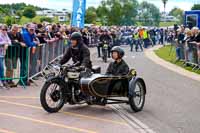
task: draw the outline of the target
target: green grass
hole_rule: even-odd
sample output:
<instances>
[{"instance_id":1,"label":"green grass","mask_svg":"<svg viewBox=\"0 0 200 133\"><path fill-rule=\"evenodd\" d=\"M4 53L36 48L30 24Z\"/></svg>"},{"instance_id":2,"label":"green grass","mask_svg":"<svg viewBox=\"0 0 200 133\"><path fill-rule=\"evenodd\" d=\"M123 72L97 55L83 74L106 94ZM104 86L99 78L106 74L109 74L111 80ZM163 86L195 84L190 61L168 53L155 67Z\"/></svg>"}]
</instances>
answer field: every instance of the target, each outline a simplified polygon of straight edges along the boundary
<instances>
[{"instance_id":1,"label":"green grass","mask_svg":"<svg viewBox=\"0 0 200 133\"><path fill-rule=\"evenodd\" d=\"M178 23L176 22L160 22L159 26L161 27L165 27L174 26L174 24Z\"/></svg>"},{"instance_id":2,"label":"green grass","mask_svg":"<svg viewBox=\"0 0 200 133\"><path fill-rule=\"evenodd\" d=\"M165 60L171 63L181 67L187 70L195 73L200 74L200 70L196 71L194 69L194 71L192 70L193 66L184 66L184 63L181 61L176 61L176 58L175 47L171 47L170 45L163 47L157 50L155 50L156 55Z\"/></svg>"}]
</instances>

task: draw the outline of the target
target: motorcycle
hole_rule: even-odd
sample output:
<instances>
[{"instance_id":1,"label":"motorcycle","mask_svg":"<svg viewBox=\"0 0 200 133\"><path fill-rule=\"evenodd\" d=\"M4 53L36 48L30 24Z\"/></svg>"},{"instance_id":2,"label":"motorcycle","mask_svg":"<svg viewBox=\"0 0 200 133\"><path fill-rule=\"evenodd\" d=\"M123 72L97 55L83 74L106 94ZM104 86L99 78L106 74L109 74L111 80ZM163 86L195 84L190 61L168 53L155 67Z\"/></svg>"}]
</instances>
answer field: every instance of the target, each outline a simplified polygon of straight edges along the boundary
<instances>
[{"instance_id":1,"label":"motorcycle","mask_svg":"<svg viewBox=\"0 0 200 133\"><path fill-rule=\"evenodd\" d=\"M136 72L134 69L130 70L129 74L122 76L117 76L101 74L101 67L93 67L92 70L81 67L74 67L69 65L67 66L60 66L59 73L55 74L47 79L43 86L41 90L40 96L40 100L41 104L45 111L52 113L58 112L64 105L64 104L68 104L73 105L78 104L99 105L104 106L110 104L120 104L124 103L129 104L133 111L137 112L142 110L144 106L145 100L146 91L146 87L145 83L143 79L138 77ZM58 64L54 66L58 69Z\"/></svg>"},{"instance_id":2,"label":"motorcycle","mask_svg":"<svg viewBox=\"0 0 200 133\"><path fill-rule=\"evenodd\" d=\"M107 62L108 54L108 50L109 46L107 41L103 41L102 50L102 58L105 63Z\"/></svg>"}]
</instances>

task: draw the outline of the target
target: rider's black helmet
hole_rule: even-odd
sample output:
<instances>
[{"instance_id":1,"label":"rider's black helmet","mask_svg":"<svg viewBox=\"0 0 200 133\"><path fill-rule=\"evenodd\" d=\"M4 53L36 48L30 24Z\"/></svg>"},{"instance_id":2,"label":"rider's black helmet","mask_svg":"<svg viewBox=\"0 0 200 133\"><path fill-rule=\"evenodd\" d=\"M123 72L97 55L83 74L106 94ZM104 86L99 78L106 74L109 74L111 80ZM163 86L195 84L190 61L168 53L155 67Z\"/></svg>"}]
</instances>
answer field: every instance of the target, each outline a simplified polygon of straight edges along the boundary
<instances>
[{"instance_id":1,"label":"rider's black helmet","mask_svg":"<svg viewBox=\"0 0 200 133\"><path fill-rule=\"evenodd\" d=\"M122 58L125 54L124 50L119 46L116 46L112 48L111 52L117 52L120 58Z\"/></svg>"},{"instance_id":2,"label":"rider's black helmet","mask_svg":"<svg viewBox=\"0 0 200 133\"><path fill-rule=\"evenodd\" d=\"M81 33L77 32L73 32L75 33L72 33L71 38L71 40L77 40L77 41L82 39L82 37Z\"/></svg>"}]
</instances>

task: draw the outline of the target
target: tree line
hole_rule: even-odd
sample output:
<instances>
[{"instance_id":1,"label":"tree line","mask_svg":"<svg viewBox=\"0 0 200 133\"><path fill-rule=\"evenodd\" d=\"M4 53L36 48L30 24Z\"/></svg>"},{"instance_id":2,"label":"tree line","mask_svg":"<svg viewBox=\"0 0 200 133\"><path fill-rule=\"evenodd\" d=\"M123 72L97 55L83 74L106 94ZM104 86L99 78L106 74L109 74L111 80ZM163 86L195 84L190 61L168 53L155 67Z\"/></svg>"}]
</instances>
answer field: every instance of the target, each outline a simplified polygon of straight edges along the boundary
<instances>
[{"instance_id":1,"label":"tree line","mask_svg":"<svg viewBox=\"0 0 200 133\"><path fill-rule=\"evenodd\" d=\"M96 8L94 7L90 7L86 10L85 21L86 23L90 23L104 25L137 25L154 26L158 26L160 22L161 17L161 13L159 9L155 5L145 1L141 3L140 3L136 0L102 0L101 4ZM36 15L36 11L47 9L48 8L43 8L31 5L28 5L24 3L17 3L15 4L0 4L0 23L5 23L9 25L13 23L17 23L21 24L32 21L35 22L41 22L45 21L50 22L58 22L58 21L55 17L53 20L49 18L44 16L40 16L40 17ZM179 20L176 24L182 24L183 22L183 18L184 12L182 9L175 7L169 13L169 15L174 16ZM200 4L195 4L192 8L191 10L200 10ZM162 0L165 9L168 0ZM17 16L18 18L15 17Z\"/></svg>"},{"instance_id":2,"label":"tree line","mask_svg":"<svg viewBox=\"0 0 200 133\"><path fill-rule=\"evenodd\" d=\"M98 24L99 23L103 25L137 25L154 26L158 26L160 22L161 17L161 13L160 11L155 5L150 3L146 1L140 3L136 0L103 0L100 5L96 8L92 7L89 7L86 12L86 18L85 16L86 23L94 23ZM177 7L174 7L169 13L169 15L176 17L178 19L177 24L183 24L184 12L183 10ZM200 4L195 4L192 8L191 10L200 10ZM168 0L160 0L164 3L164 8L166 8Z\"/></svg>"}]
</instances>

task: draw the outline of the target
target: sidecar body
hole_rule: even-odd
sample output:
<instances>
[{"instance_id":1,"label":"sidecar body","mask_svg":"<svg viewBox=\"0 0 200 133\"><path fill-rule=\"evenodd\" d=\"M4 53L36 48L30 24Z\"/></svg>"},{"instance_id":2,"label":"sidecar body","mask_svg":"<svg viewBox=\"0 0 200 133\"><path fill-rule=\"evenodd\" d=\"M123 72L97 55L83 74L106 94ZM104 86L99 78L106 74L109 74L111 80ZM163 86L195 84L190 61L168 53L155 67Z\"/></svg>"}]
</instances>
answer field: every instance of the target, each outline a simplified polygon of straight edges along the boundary
<instances>
[{"instance_id":1,"label":"sidecar body","mask_svg":"<svg viewBox=\"0 0 200 133\"><path fill-rule=\"evenodd\" d=\"M81 91L88 95L96 97L108 98L109 97L126 97L128 96L130 91L134 91L135 85L134 85L137 80L140 80L142 84L145 89L145 94L146 92L146 87L144 82L143 79L139 78L136 77L136 72L134 71L135 72L130 72L130 74L123 76L118 76L99 74L94 74L90 77L85 78L81 78L80 85L81 83Z\"/></svg>"}]
</instances>

